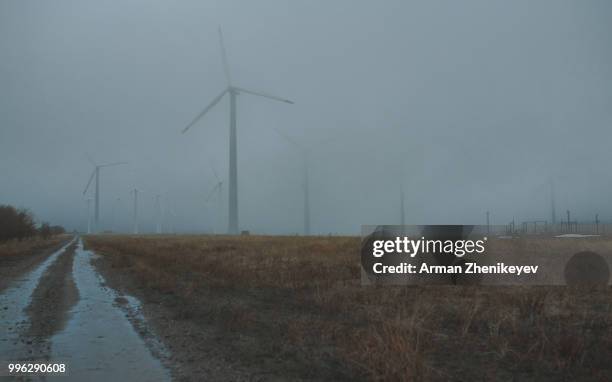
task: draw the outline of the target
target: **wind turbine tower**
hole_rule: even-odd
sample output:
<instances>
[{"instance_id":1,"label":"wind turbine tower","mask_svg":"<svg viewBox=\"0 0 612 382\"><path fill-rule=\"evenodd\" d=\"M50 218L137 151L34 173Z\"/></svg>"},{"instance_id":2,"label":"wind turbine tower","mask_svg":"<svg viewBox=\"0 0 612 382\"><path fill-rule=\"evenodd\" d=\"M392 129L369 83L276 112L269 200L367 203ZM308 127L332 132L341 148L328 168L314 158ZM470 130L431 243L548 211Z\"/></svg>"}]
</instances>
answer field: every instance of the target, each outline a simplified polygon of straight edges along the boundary
<instances>
[{"instance_id":1,"label":"wind turbine tower","mask_svg":"<svg viewBox=\"0 0 612 382\"><path fill-rule=\"evenodd\" d=\"M127 162L118 162L106 164L99 165L89 158L88 158L90 162L94 165L94 169L88 182L82 194L85 195L95 177L95 201L94 224L94 231L97 231L99 228L99 211L100 201L99 197L100 193L100 169L105 167L109 167L127 164Z\"/></svg>"},{"instance_id":2,"label":"wind turbine tower","mask_svg":"<svg viewBox=\"0 0 612 382\"><path fill-rule=\"evenodd\" d=\"M185 133L222 99L226 93L229 94L230 101L229 120L229 201L228 234L238 234L239 228L238 197L237 145L237 133L236 129L237 105L237 95L244 93L292 104L293 102L289 100L260 92L257 92L234 86L231 80L229 66L221 30L219 27L219 36L221 53L227 85L227 87L186 126L182 132Z\"/></svg>"},{"instance_id":3,"label":"wind turbine tower","mask_svg":"<svg viewBox=\"0 0 612 382\"><path fill-rule=\"evenodd\" d=\"M550 186L551 206L551 220L553 228L553 230L556 224L556 215L555 196L554 183L551 177L550 182Z\"/></svg>"}]
</instances>

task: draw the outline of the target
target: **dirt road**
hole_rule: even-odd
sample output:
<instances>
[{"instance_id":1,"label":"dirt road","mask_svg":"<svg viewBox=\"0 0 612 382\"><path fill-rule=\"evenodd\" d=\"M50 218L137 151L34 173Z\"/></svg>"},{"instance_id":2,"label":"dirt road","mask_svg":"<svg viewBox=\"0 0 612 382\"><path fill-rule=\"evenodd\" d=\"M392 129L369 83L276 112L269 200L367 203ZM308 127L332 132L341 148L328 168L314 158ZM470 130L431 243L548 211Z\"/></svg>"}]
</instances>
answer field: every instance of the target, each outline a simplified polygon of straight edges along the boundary
<instances>
[{"instance_id":1,"label":"dirt road","mask_svg":"<svg viewBox=\"0 0 612 382\"><path fill-rule=\"evenodd\" d=\"M137 329L133 323L142 322L139 318L139 301L132 297L119 295L113 290L106 287L103 279L90 264L95 253L83 250L81 238L75 238L48 257L24 276L12 281L0 294L0 366L6 369L6 363L18 361L53 363L65 363L68 375L43 377L36 375L17 377L21 380L43 380L81 381L136 380L159 381L170 380L170 374L160 361L167 352L151 335L146 342L139 333L144 330L142 326ZM7 370L0 370L0 376L7 376Z\"/></svg>"}]
</instances>

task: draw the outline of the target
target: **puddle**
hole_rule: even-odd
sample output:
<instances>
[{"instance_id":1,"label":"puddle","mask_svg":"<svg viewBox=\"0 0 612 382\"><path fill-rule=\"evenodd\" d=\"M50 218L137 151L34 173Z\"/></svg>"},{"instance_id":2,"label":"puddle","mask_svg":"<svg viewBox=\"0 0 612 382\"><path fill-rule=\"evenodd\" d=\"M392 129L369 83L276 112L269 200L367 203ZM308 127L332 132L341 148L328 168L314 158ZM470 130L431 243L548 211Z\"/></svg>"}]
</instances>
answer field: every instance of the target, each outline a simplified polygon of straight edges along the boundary
<instances>
[{"instance_id":1,"label":"puddle","mask_svg":"<svg viewBox=\"0 0 612 382\"><path fill-rule=\"evenodd\" d=\"M28 322L28 318L24 310L30 303L32 294L38 284L41 277L47 269L67 247L73 243L75 239L72 239L70 242L51 255L35 269L29 273L23 278L17 280L0 295L0 360L10 360L27 359L28 355L28 346L20 342L19 336L21 328Z\"/></svg>"},{"instance_id":2,"label":"puddle","mask_svg":"<svg viewBox=\"0 0 612 382\"><path fill-rule=\"evenodd\" d=\"M73 277L79 291L80 300L71 312L71 317L64 330L51 338L51 359L55 362L63 362L67 364L68 376L48 377L48 380L77 381L139 380L154 381L170 381L169 373L151 353L144 341L133 328L127 311L138 312L140 305L138 300L130 296L119 296L112 290L103 286L103 280L91 265L91 259L96 256L93 252L83 250L82 241L78 242L73 267ZM122 310L118 305L124 305Z\"/></svg>"}]
</instances>

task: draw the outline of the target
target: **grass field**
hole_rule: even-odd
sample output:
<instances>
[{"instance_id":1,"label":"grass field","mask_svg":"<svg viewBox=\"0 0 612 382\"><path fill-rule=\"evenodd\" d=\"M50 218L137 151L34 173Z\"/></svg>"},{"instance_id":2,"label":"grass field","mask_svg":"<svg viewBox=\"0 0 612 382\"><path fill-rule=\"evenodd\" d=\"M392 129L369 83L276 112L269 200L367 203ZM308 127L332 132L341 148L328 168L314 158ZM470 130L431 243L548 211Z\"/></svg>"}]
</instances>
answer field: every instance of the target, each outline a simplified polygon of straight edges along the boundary
<instances>
[{"instance_id":1,"label":"grass field","mask_svg":"<svg viewBox=\"0 0 612 382\"><path fill-rule=\"evenodd\" d=\"M345 237L103 236L86 236L86 245L99 253L112 269L142 289L173 297L176 318L219 330L230 338L240 338L240 346L233 347L242 362L257 362L274 357L277 361L266 366L295 377L378 380L515 380L612 379L612 297L610 289L572 289L564 287L439 286L411 287L364 287L360 285L359 238Z\"/></svg>"},{"instance_id":2,"label":"grass field","mask_svg":"<svg viewBox=\"0 0 612 382\"><path fill-rule=\"evenodd\" d=\"M59 235L48 239L44 239L36 237L22 240L11 240L0 243L0 291L4 290L10 283L13 280L20 277L42 261L52 252L60 248L63 243L67 242L70 236L66 235Z\"/></svg>"},{"instance_id":3,"label":"grass field","mask_svg":"<svg viewBox=\"0 0 612 382\"><path fill-rule=\"evenodd\" d=\"M64 235L60 235L47 239L37 238L31 238L20 241L16 239L0 243L0 261L10 261L11 259L22 258L30 254L39 252L49 248L58 246L61 243L67 240L68 236Z\"/></svg>"}]
</instances>

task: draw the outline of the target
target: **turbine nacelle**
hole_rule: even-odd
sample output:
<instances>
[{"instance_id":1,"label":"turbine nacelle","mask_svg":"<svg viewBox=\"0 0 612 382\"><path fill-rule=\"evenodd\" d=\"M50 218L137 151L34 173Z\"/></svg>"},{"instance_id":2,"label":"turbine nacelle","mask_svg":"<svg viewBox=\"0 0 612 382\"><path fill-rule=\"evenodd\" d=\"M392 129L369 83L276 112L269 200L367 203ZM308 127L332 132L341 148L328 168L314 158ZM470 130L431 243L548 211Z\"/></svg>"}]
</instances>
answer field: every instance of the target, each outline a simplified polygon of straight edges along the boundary
<instances>
[{"instance_id":1,"label":"turbine nacelle","mask_svg":"<svg viewBox=\"0 0 612 382\"><path fill-rule=\"evenodd\" d=\"M290 104L294 104L294 102L290 100L265 93L259 92L237 87L229 86L219 94L182 130L182 133L185 133L212 109L216 105L220 102L223 97L228 93L234 96L244 93L269 99Z\"/></svg>"}]
</instances>

